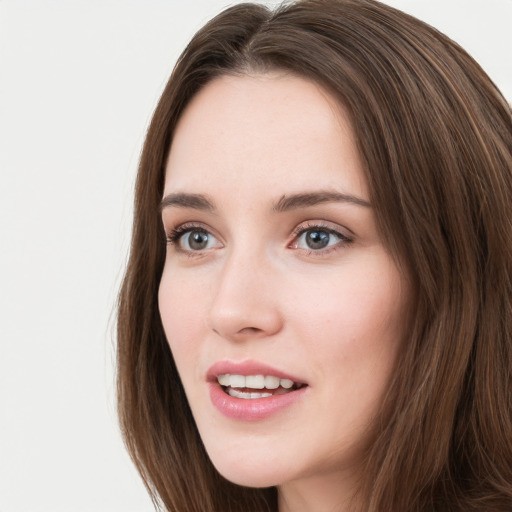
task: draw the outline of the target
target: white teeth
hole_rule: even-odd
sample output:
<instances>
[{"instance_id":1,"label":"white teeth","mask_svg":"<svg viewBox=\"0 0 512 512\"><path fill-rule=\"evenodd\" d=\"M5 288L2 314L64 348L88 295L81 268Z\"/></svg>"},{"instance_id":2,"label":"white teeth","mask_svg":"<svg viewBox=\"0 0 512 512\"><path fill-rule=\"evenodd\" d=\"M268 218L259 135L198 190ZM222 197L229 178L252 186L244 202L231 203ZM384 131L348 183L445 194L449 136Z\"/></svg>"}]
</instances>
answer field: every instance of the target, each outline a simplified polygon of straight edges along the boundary
<instances>
[{"instance_id":1,"label":"white teeth","mask_svg":"<svg viewBox=\"0 0 512 512\"><path fill-rule=\"evenodd\" d=\"M252 375L246 376L234 374L223 374L216 377L220 385L226 387L233 388L272 389L272 390L281 387L285 389L289 389L293 387L294 383L291 379L281 379L275 376Z\"/></svg>"},{"instance_id":2,"label":"white teeth","mask_svg":"<svg viewBox=\"0 0 512 512\"><path fill-rule=\"evenodd\" d=\"M283 388L288 389L292 387L293 385L293 381L288 379L281 379L280 382L280 384Z\"/></svg>"},{"instance_id":3,"label":"white teeth","mask_svg":"<svg viewBox=\"0 0 512 512\"><path fill-rule=\"evenodd\" d=\"M272 376L265 376L265 380L264 384L265 388L270 389L276 389L278 388L280 384L280 380L278 377Z\"/></svg>"},{"instance_id":4,"label":"white teeth","mask_svg":"<svg viewBox=\"0 0 512 512\"><path fill-rule=\"evenodd\" d=\"M230 384L230 376L229 374L225 374L223 375L219 375L217 379L218 379L219 384L222 386L229 386Z\"/></svg>"},{"instance_id":5,"label":"white teeth","mask_svg":"<svg viewBox=\"0 0 512 512\"><path fill-rule=\"evenodd\" d=\"M246 377L241 375L230 375L230 381L229 385L233 388L242 388L246 387Z\"/></svg>"},{"instance_id":6,"label":"white teeth","mask_svg":"<svg viewBox=\"0 0 512 512\"><path fill-rule=\"evenodd\" d=\"M265 386L265 377L262 375L257 375L253 376L246 376L245 381L245 386L249 388L259 389L263 389Z\"/></svg>"},{"instance_id":7,"label":"white teeth","mask_svg":"<svg viewBox=\"0 0 512 512\"><path fill-rule=\"evenodd\" d=\"M236 390L236 389L231 388L227 390L227 391L229 395L235 397L245 399L250 399L265 398L270 397L273 395L270 393L266 393L244 392Z\"/></svg>"}]
</instances>

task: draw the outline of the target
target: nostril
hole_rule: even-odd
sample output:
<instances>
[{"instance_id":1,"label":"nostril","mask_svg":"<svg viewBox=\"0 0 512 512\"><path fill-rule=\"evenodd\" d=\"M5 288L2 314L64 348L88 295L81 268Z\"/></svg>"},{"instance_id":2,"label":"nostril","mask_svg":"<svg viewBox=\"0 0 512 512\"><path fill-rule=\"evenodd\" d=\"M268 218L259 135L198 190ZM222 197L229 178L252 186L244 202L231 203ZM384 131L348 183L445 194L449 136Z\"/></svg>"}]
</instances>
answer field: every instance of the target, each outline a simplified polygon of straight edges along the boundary
<instances>
[{"instance_id":1,"label":"nostril","mask_svg":"<svg viewBox=\"0 0 512 512\"><path fill-rule=\"evenodd\" d=\"M233 295L229 295L224 288L224 294L219 293L210 308L205 319L207 328L223 338L237 340L242 340L253 337L269 336L275 334L281 329L283 320L277 305L270 301L265 301L250 294L247 300L243 300Z\"/></svg>"},{"instance_id":2,"label":"nostril","mask_svg":"<svg viewBox=\"0 0 512 512\"><path fill-rule=\"evenodd\" d=\"M263 331L262 330L262 329L254 327L245 327L247 328L242 328L239 332L239 334L249 334L253 335Z\"/></svg>"},{"instance_id":3,"label":"nostril","mask_svg":"<svg viewBox=\"0 0 512 512\"><path fill-rule=\"evenodd\" d=\"M231 334L227 337L231 337L239 340L246 338L257 337L266 331L256 327L244 327ZM213 331L218 335L222 337L226 337L226 334L220 329L215 329L214 327Z\"/></svg>"}]
</instances>

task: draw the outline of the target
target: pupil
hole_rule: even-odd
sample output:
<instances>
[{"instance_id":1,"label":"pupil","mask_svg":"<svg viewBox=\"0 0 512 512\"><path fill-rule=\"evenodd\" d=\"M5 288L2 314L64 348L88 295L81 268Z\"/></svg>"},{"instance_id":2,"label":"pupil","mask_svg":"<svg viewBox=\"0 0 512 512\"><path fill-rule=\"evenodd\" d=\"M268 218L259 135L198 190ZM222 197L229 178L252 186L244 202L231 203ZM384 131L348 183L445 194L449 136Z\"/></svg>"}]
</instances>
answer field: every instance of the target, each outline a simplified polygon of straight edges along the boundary
<instances>
[{"instance_id":1,"label":"pupil","mask_svg":"<svg viewBox=\"0 0 512 512\"><path fill-rule=\"evenodd\" d=\"M321 249L327 246L329 242L329 237L330 237L328 233L324 231L312 231L307 233L306 238L306 243L310 249Z\"/></svg>"},{"instance_id":2,"label":"pupil","mask_svg":"<svg viewBox=\"0 0 512 512\"><path fill-rule=\"evenodd\" d=\"M190 234L189 239L189 244L192 249L197 250L204 249L206 246L208 242L208 237L207 233L195 231Z\"/></svg>"}]
</instances>

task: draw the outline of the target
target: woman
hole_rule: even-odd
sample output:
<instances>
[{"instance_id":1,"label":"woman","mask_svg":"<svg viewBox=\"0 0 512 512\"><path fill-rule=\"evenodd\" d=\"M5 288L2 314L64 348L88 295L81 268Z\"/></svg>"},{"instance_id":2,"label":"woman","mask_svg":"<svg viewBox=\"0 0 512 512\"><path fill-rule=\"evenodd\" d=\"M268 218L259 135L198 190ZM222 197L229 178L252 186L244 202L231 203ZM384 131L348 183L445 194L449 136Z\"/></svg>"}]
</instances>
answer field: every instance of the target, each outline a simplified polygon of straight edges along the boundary
<instances>
[{"instance_id":1,"label":"woman","mask_svg":"<svg viewBox=\"0 0 512 512\"><path fill-rule=\"evenodd\" d=\"M121 294L118 325L119 411L127 446L154 500L170 511L431 511L509 511L512 507L512 122L510 107L478 65L453 42L418 20L372 0L305 0L271 11L249 3L225 10L194 37L179 61L157 107L145 143L137 181L132 251Z\"/></svg>"}]
</instances>

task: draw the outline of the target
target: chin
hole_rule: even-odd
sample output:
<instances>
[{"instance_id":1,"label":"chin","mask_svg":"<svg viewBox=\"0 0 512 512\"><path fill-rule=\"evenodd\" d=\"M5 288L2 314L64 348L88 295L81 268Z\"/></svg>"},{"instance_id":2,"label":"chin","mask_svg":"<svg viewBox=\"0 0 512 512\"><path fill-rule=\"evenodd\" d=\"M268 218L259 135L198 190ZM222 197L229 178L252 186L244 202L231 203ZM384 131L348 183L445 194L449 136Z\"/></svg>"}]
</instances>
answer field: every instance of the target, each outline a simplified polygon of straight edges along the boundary
<instances>
[{"instance_id":1,"label":"chin","mask_svg":"<svg viewBox=\"0 0 512 512\"><path fill-rule=\"evenodd\" d=\"M276 486L287 480L290 475L287 475L283 468L273 467L265 467L270 465L257 461L251 463L243 458L235 460L223 458L220 460L215 458L211 459L214 466L219 473L230 482L241 486L255 488L262 488Z\"/></svg>"},{"instance_id":2,"label":"chin","mask_svg":"<svg viewBox=\"0 0 512 512\"><path fill-rule=\"evenodd\" d=\"M260 475L252 473L247 472L241 473L233 473L231 470L227 473L218 471L224 478L233 483L240 486L252 488L264 488L273 487L279 485L276 480L266 475Z\"/></svg>"}]
</instances>

